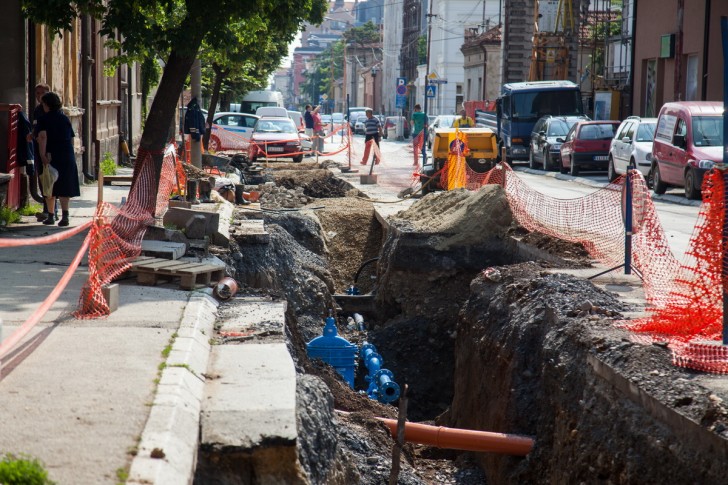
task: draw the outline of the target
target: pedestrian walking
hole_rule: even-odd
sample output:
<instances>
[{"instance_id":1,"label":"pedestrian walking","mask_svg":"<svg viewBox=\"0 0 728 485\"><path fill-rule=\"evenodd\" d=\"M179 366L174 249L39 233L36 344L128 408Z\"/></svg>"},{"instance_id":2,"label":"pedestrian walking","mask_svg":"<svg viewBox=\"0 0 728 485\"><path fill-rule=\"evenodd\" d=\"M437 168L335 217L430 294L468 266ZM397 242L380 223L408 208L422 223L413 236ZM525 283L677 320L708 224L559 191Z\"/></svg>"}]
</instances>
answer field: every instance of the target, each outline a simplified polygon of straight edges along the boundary
<instances>
[{"instance_id":1,"label":"pedestrian walking","mask_svg":"<svg viewBox=\"0 0 728 485\"><path fill-rule=\"evenodd\" d=\"M308 104L305 106L304 119L304 130L306 135L313 138L314 130L314 122L311 111L313 107Z\"/></svg>"},{"instance_id":2,"label":"pedestrian walking","mask_svg":"<svg viewBox=\"0 0 728 485\"><path fill-rule=\"evenodd\" d=\"M376 117L373 116L373 109L367 109L365 113L366 114L365 127L365 149L363 158L361 162L362 165L366 165L368 162L371 146L374 142L377 147L374 156L374 163L378 165L380 161L377 155L379 152L380 137L382 133L382 126L380 120Z\"/></svg>"},{"instance_id":3,"label":"pedestrian walking","mask_svg":"<svg viewBox=\"0 0 728 485\"><path fill-rule=\"evenodd\" d=\"M319 153L323 153L324 149L324 140L325 132L320 113L320 105L315 107L312 111L312 116L314 123L314 138L313 149Z\"/></svg>"},{"instance_id":4,"label":"pedestrian walking","mask_svg":"<svg viewBox=\"0 0 728 485\"><path fill-rule=\"evenodd\" d=\"M33 110L31 119L32 129L32 133L27 136L27 140L33 143L34 156L34 175L31 176L30 190L37 195L37 190L40 189L40 193L43 200L43 211L35 214L38 222L44 221L48 218L48 214L52 212L56 220L58 219L57 212L57 204L49 211L46 205L46 194L43 193L42 185L38 182L39 178L43 171L43 164L40 158L37 137L38 134L37 127L38 120L44 116L45 112L41 100L42 96L50 91L49 85L41 82L36 85L34 91L37 104Z\"/></svg>"},{"instance_id":5,"label":"pedestrian walking","mask_svg":"<svg viewBox=\"0 0 728 485\"><path fill-rule=\"evenodd\" d=\"M61 111L62 104L59 96L53 92L48 92L42 96L41 100L45 114L38 120L36 128L38 133L39 156L46 170L50 165L58 171L58 178L53 186L52 193L46 195L47 208L54 207L56 198L60 199L62 217L58 224L60 226L69 226L69 208L70 198L80 196L80 189L73 143L75 135L69 119ZM43 224L48 225L56 224L54 214L49 214Z\"/></svg>"},{"instance_id":6,"label":"pedestrian walking","mask_svg":"<svg viewBox=\"0 0 728 485\"><path fill-rule=\"evenodd\" d=\"M420 104L416 104L414 107L414 111L411 116L411 128L413 139L414 166L419 166L419 155L424 142L424 131L426 127L426 123L427 119L426 115L422 110Z\"/></svg>"}]
</instances>

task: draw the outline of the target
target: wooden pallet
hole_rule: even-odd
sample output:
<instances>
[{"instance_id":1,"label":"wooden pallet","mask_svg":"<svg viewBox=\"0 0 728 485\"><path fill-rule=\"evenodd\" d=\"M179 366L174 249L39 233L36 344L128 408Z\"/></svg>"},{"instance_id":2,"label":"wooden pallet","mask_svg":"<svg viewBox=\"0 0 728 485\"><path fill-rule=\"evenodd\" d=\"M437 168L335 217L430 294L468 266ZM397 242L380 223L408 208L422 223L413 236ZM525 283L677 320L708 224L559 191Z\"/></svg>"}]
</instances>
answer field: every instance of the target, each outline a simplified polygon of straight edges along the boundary
<instances>
[{"instance_id":1,"label":"wooden pallet","mask_svg":"<svg viewBox=\"0 0 728 485\"><path fill-rule=\"evenodd\" d=\"M208 286L212 283L218 281L224 277L225 267L184 261L147 257L139 257L132 264L130 271L137 275L137 283L141 285L155 285L161 281L170 281L179 277L179 288L186 290L192 290L199 286Z\"/></svg>"}]
</instances>

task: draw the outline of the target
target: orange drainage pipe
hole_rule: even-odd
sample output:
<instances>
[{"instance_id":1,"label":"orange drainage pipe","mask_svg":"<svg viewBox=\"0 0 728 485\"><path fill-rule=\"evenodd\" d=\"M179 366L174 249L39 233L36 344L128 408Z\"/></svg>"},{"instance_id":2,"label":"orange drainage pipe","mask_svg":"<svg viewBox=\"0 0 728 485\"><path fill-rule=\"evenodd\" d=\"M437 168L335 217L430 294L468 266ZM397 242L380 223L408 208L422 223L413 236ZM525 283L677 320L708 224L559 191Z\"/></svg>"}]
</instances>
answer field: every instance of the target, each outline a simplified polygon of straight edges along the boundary
<instances>
[{"instance_id":1,"label":"orange drainage pipe","mask_svg":"<svg viewBox=\"0 0 728 485\"><path fill-rule=\"evenodd\" d=\"M492 452L512 455L525 456L531 451L534 445L534 440L523 436L491 432L433 426L408 422L405 425L405 441L434 446L441 448L483 452ZM392 435L396 440L397 428L397 420L382 418L377 418L385 423L389 428Z\"/></svg>"},{"instance_id":2,"label":"orange drainage pipe","mask_svg":"<svg viewBox=\"0 0 728 485\"><path fill-rule=\"evenodd\" d=\"M38 323L61 295L88 250L90 243L90 237L87 236L77 254L55 287L49 295L27 320L6 339L0 342L0 360L8 354L13 347Z\"/></svg>"},{"instance_id":3,"label":"orange drainage pipe","mask_svg":"<svg viewBox=\"0 0 728 485\"><path fill-rule=\"evenodd\" d=\"M59 233L47 236L40 237L9 239L11 238L0 238L0 248L25 246L30 245L42 245L56 243L74 236L82 232L88 228L93 224L93 219L81 225Z\"/></svg>"}]
</instances>

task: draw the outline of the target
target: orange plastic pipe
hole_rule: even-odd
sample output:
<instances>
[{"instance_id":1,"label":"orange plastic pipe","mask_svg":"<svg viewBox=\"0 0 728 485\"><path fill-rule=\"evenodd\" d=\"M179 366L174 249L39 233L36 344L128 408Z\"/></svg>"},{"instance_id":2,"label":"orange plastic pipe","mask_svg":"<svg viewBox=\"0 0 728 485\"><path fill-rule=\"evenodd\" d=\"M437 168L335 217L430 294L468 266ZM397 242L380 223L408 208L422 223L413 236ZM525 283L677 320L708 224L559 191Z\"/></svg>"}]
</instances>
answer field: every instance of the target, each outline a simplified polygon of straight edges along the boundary
<instances>
[{"instance_id":1,"label":"orange plastic pipe","mask_svg":"<svg viewBox=\"0 0 728 485\"><path fill-rule=\"evenodd\" d=\"M534 440L523 436L491 432L433 426L407 422L405 426L405 441L434 446L442 448L484 452L492 452L512 455L525 456L531 451L534 445ZM378 418L388 426L392 435L396 440L397 426L397 420L382 418Z\"/></svg>"}]
</instances>

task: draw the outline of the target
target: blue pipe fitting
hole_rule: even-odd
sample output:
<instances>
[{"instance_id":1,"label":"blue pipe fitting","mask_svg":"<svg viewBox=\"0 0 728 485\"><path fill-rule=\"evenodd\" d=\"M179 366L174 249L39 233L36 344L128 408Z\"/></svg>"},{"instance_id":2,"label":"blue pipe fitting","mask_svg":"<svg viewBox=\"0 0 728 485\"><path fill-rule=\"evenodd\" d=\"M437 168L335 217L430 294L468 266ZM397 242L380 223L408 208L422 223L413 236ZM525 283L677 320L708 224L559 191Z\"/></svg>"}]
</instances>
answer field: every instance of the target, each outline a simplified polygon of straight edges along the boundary
<instances>
[{"instance_id":1,"label":"blue pipe fitting","mask_svg":"<svg viewBox=\"0 0 728 485\"><path fill-rule=\"evenodd\" d=\"M346 290L346 294L349 295L358 295L360 294L359 289L353 284L349 286L350 287Z\"/></svg>"},{"instance_id":2,"label":"blue pipe fitting","mask_svg":"<svg viewBox=\"0 0 728 485\"><path fill-rule=\"evenodd\" d=\"M393 373L387 369L383 369L383 359L377 352L375 346L369 343L364 343L361 348L360 355L369 374L364 378L369 384L367 392L368 396L372 399L376 399L383 403L388 403L398 400L400 393L400 388L394 381Z\"/></svg>"},{"instance_id":3,"label":"blue pipe fitting","mask_svg":"<svg viewBox=\"0 0 728 485\"><path fill-rule=\"evenodd\" d=\"M368 392L370 398L377 399L383 403L390 403L397 400L400 395L400 387L393 380L394 377L392 372L387 369L381 369L372 376L371 383Z\"/></svg>"},{"instance_id":4,"label":"blue pipe fitting","mask_svg":"<svg viewBox=\"0 0 728 485\"><path fill-rule=\"evenodd\" d=\"M354 375L355 371L357 346L336 334L338 334L334 317L330 314L326 319L326 323L323 331L323 335L312 340L307 344L307 353L310 359L320 359L333 367L342 377L348 385L352 388L354 387Z\"/></svg>"}]
</instances>

